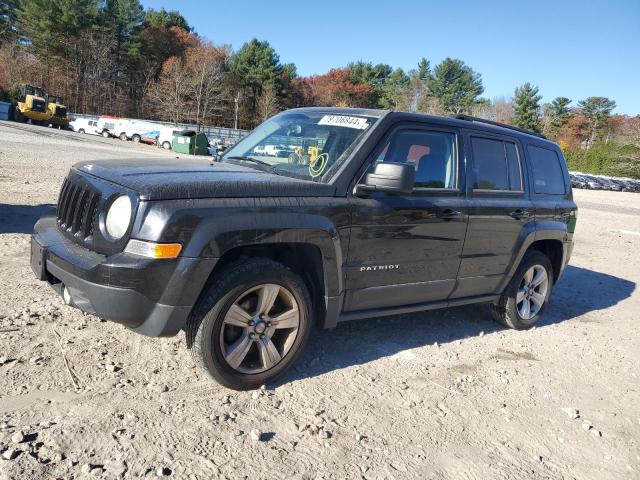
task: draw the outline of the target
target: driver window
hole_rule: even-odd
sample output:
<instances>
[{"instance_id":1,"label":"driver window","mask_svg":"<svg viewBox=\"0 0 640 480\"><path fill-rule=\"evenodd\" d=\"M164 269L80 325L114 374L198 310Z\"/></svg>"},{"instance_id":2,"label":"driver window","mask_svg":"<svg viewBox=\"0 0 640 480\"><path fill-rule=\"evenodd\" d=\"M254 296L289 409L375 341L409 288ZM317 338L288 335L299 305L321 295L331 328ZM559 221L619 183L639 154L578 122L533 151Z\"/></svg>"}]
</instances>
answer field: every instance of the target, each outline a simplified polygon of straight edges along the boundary
<instances>
[{"instance_id":1,"label":"driver window","mask_svg":"<svg viewBox=\"0 0 640 480\"><path fill-rule=\"evenodd\" d=\"M385 162L409 163L414 165L416 171L415 188L457 189L457 160L455 134L446 132L415 130L401 130L394 133L376 156L376 163Z\"/></svg>"}]
</instances>

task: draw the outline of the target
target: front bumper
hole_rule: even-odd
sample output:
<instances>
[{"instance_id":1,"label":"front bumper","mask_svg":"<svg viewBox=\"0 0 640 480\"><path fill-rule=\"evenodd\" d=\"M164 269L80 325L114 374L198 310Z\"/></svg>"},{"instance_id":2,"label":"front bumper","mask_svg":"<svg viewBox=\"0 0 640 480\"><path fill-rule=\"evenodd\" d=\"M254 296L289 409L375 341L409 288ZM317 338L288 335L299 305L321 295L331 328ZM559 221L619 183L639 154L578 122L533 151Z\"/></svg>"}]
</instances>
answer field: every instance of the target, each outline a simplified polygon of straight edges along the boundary
<instances>
[{"instance_id":1,"label":"front bumper","mask_svg":"<svg viewBox=\"0 0 640 480\"><path fill-rule=\"evenodd\" d=\"M121 324L139 333L150 336L169 336L177 334L185 325L188 317L217 260L212 258L201 259L181 257L174 259L154 260L123 253L117 253L109 256L98 254L72 242L59 231L55 217L49 214L42 217L35 225L31 241L31 264L36 277L51 284L58 293L63 294L65 301L83 311Z\"/></svg>"}]
</instances>

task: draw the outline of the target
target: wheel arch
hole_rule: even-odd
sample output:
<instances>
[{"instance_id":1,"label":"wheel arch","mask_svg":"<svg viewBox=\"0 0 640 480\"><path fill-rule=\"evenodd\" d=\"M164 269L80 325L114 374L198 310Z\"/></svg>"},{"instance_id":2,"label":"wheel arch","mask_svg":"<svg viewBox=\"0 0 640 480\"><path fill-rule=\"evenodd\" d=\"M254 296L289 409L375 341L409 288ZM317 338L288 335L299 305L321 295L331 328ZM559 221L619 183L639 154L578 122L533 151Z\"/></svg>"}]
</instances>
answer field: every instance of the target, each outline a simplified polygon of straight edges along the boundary
<instances>
[{"instance_id":1,"label":"wheel arch","mask_svg":"<svg viewBox=\"0 0 640 480\"><path fill-rule=\"evenodd\" d=\"M212 269L202 291L206 290L210 283L215 281L218 276L234 263L243 259L258 258L267 258L285 266L302 278L310 294L313 303L314 317L318 320L323 319L327 308L327 297L330 296L336 284L339 275L324 255L319 245L307 242L268 242L266 243L255 243L236 246L225 251Z\"/></svg>"},{"instance_id":2,"label":"wheel arch","mask_svg":"<svg viewBox=\"0 0 640 480\"><path fill-rule=\"evenodd\" d=\"M526 253L531 250L536 250L546 255L550 259L554 272L554 283L557 281L564 267L566 255L565 248L566 229L551 229L539 230L540 225L535 222L531 222L528 228L522 230L521 236L515 249L511 266L507 274L501 283L497 291L501 292L506 286L514 275Z\"/></svg>"},{"instance_id":3,"label":"wheel arch","mask_svg":"<svg viewBox=\"0 0 640 480\"><path fill-rule=\"evenodd\" d=\"M549 258L553 269L553 281L555 282L558 278L562 270L563 262L563 254L564 246L562 241L557 239L547 238L549 239L542 239L536 240L529 246L528 251L533 250L539 251Z\"/></svg>"}]
</instances>

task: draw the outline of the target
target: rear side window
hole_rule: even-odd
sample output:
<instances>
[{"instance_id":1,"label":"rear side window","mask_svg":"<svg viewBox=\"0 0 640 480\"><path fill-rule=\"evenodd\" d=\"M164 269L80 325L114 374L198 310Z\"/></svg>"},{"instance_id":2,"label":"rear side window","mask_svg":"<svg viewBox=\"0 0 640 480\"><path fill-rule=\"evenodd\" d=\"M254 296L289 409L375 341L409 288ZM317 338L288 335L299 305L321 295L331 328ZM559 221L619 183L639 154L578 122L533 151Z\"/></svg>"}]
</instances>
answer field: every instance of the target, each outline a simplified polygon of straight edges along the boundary
<instances>
[{"instance_id":1,"label":"rear side window","mask_svg":"<svg viewBox=\"0 0 640 480\"><path fill-rule=\"evenodd\" d=\"M527 148L532 165L534 176L534 184L535 192L541 194L553 194L564 195L566 192L565 183L561 161L557 153L552 150L531 145L530 144Z\"/></svg>"},{"instance_id":2,"label":"rear side window","mask_svg":"<svg viewBox=\"0 0 640 480\"><path fill-rule=\"evenodd\" d=\"M522 191L522 176L517 148L513 142L477 137L471 137L473 156L473 168L475 175L474 189L482 190Z\"/></svg>"}]
</instances>

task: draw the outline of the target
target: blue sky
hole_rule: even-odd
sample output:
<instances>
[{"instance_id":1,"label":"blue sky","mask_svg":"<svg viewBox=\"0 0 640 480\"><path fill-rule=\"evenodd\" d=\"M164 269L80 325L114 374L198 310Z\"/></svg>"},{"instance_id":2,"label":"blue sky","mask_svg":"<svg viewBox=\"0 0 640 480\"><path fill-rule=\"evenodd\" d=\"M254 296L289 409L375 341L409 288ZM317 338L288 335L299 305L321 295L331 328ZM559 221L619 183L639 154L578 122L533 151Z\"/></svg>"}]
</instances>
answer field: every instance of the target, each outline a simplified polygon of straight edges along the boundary
<instances>
[{"instance_id":1,"label":"blue sky","mask_svg":"<svg viewBox=\"0 0 640 480\"><path fill-rule=\"evenodd\" d=\"M511 96L515 87L529 81L540 87L544 102L559 96L567 96L576 102L589 96L607 96L617 101L617 113L640 114L640 0L565 0L517 1L459 0L450 2L409 0L377 1L344 0L198 1L142 0L144 7L178 9L199 34L218 44L229 44L236 50L253 37L268 41L276 49L283 63L295 62L301 75L324 73L330 68L344 66L349 62L360 59L410 69L424 56L434 65L447 56L461 59L482 75L486 97Z\"/></svg>"}]
</instances>

